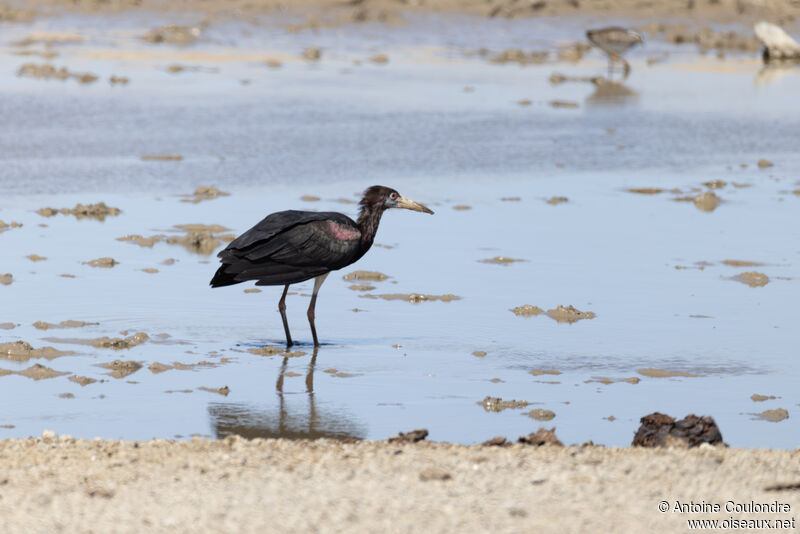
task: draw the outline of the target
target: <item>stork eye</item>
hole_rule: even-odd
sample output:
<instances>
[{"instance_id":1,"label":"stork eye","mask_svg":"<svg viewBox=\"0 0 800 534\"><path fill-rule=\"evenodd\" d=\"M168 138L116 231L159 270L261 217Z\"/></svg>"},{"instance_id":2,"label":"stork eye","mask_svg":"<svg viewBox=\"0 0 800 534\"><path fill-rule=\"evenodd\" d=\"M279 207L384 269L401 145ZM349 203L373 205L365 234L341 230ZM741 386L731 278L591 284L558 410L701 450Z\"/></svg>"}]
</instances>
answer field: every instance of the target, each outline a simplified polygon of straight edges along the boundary
<instances>
[{"instance_id":1,"label":"stork eye","mask_svg":"<svg viewBox=\"0 0 800 534\"><path fill-rule=\"evenodd\" d=\"M393 200L397 200L398 196L399 195L395 192L392 192L390 195L390 199Z\"/></svg>"}]
</instances>

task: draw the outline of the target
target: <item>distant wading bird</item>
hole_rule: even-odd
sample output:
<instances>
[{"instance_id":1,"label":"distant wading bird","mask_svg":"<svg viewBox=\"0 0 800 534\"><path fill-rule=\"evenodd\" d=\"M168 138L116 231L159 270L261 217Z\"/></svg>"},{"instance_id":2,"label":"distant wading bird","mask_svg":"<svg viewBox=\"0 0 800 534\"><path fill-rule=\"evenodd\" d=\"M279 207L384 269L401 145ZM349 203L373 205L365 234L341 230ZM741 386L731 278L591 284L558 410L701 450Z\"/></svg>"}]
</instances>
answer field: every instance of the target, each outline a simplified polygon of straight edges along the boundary
<instances>
[{"instance_id":1,"label":"distant wading bird","mask_svg":"<svg viewBox=\"0 0 800 534\"><path fill-rule=\"evenodd\" d=\"M315 278L314 287L307 313L315 346L319 345L314 321L316 298L321 285L331 271L340 269L359 260L372 246L383 212L391 208L402 208L432 214L432 210L401 195L393 189L382 186L372 186L366 190L360 202L360 211L357 223L344 214L334 212L282 211L271 214L232 242L218 254L222 264L210 282L211 287L227 286L255 279L257 285L285 285L278 307L282 318L288 347L293 345L286 316L285 300L289 285Z\"/></svg>"},{"instance_id":2,"label":"distant wading bird","mask_svg":"<svg viewBox=\"0 0 800 534\"><path fill-rule=\"evenodd\" d=\"M621 56L631 48L644 42L642 35L634 31L619 27L605 27L607 28L588 30L586 34L588 40L594 45L606 53L609 59L609 80L611 79L613 68L613 64L615 61L623 63L624 68L624 75L623 79L626 79L630 71L630 64Z\"/></svg>"}]
</instances>

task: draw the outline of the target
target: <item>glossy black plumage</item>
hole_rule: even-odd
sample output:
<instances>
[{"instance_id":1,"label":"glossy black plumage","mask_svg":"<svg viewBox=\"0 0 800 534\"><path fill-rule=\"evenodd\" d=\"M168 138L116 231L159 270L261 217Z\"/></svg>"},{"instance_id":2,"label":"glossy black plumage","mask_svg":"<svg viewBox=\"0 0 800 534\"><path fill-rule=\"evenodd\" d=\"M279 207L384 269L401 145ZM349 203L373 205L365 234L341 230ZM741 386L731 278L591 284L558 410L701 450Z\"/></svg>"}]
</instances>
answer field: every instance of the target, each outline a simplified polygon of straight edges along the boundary
<instances>
[{"instance_id":1,"label":"glossy black plumage","mask_svg":"<svg viewBox=\"0 0 800 534\"><path fill-rule=\"evenodd\" d=\"M278 307L282 318L288 346L292 344L286 313L285 301L289 285L314 278L315 282L311 300L307 313L315 345L319 345L314 322L314 311L318 291L328 274L360 259L372 246L383 212L390 208L402 208L433 214L430 209L402 196L393 189L382 186L372 186L366 190L361 200L358 221L336 212L281 211L271 214L236 239L217 255L222 263L209 284L213 287L221 287L253 280L258 285L285 285Z\"/></svg>"}]
</instances>

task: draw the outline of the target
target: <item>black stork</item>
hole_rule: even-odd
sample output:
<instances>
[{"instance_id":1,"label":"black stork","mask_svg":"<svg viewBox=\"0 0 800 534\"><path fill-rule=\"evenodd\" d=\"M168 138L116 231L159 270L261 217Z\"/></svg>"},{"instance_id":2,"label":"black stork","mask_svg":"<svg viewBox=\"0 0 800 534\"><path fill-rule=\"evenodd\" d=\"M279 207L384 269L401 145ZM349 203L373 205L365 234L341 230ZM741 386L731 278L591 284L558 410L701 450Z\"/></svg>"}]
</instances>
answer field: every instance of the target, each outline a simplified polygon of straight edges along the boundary
<instances>
[{"instance_id":1,"label":"black stork","mask_svg":"<svg viewBox=\"0 0 800 534\"><path fill-rule=\"evenodd\" d=\"M399 194L396 190L383 186L372 186L365 191L361 200L358 220L354 221L344 214L333 212L316 212L289 210L272 213L232 242L218 254L222 264L210 282L211 287L227 286L255 279L257 285L285 285L278 307L282 318L288 347L293 344L285 312L285 301L289 285L315 278L314 287L307 314L315 346L319 345L314 321L316 299L320 287L330 272L352 264L362 257L372 246L383 212L391 208L402 208L432 214L432 210Z\"/></svg>"},{"instance_id":2,"label":"black stork","mask_svg":"<svg viewBox=\"0 0 800 534\"><path fill-rule=\"evenodd\" d=\"M586 32L587 39L596 46L608 55L609 61L609 82L612 74L612 69L614 61L618 61L622 63L624 68L624 75L623 79L626 79L630 71L630 64L621 56L631 48L639 44L643 44L643 36L637 32L621 27L613 26L599 29L591 29Z\"/></svg>"}]
</instances>

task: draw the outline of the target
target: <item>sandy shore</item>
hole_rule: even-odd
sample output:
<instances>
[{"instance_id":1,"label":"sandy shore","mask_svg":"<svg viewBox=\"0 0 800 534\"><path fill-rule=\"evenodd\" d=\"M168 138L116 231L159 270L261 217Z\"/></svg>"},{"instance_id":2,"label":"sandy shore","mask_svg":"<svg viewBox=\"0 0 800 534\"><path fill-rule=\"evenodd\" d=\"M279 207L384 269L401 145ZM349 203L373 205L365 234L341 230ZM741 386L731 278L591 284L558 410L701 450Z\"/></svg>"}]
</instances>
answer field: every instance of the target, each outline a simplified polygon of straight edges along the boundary
<instances>
[{"instance_id":1,"label":"sandy shore","mask_svg":"<svg viewBox=\"0 0 800 534\"><path fill-rule=\"evenodd\" d=\"M516 444L510 447L463 446L441 443L400 444L384 442L343 443L328 441L247 440L235 437L217 440L121 442L52 437L0 441L0 512L5 532L532 532L600 532L687 531L689 519L793 520L800 503L798 463L800 451L734 450L706 446L690 450L584 447L535 447ZM686 512L675 511L675 501L702 506ZM774 503L764 511L753 511L751 503ZM661 513L657 506L667 500L670 511Z\"/></svg>"}]
</instances>

